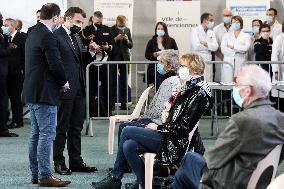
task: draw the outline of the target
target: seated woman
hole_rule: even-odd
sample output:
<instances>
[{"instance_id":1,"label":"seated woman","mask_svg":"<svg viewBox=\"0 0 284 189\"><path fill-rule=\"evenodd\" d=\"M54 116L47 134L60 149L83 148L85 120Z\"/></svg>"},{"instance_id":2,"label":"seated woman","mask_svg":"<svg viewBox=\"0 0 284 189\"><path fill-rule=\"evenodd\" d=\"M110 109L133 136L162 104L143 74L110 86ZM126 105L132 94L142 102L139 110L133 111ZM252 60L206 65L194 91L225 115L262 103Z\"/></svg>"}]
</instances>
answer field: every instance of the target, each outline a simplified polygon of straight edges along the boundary
<instances>
[{"instance_id":1,"label":"seated woman","mask_svg":"<svg viewBox=\"0 0 284 189\"><path fill-rule=\"evenodd\" d=\"M173 87L179 85L181 81L179 77L177 76L176 75L176 70L178 66L179 62L179 55L177 50L173 50L172 49L168 50L163 50L159 57L160 62L157 66L157 70L163 77L163 81L145 113L141 117L134 121L124 123L120 124L118 134L118 143L119 145L120 137L123 128L127 126L144 126L148 124L153 122L157 124L161 124L161 115L164 108L164 104L171 96L172 91Z\"/></svg>"},{"instance_id":2,"label":"seated woman","mask_svg":"<svg viewBox=\"0 0 284 189\"><path fill-rule=\"evenodd\" d=\"M144 163L140 155L149 152L157 153L157 157L166 164L179 165L182 158L186 153L189 145L188 136L205 111L210 107L212 98L210 90L202 75L204 71L205 66L204 62L200 56L193 54L186 54L181 57L179 73L180 78L184 80L184 83L174 91L173 96L168 100L166 110L162 115L164 123L160 125L153 123L148 124L145 128L137 127L125 127L122 132L118 151L113 171L105 178L98 182L93 182L92 185L98 189L121 188L121 182L124 172L124 168L128 162L129 164L136 175L138 183L130 187L134 189L139 188L139 184L144 189L145 177Z\"/></svg>"}]
</instances>

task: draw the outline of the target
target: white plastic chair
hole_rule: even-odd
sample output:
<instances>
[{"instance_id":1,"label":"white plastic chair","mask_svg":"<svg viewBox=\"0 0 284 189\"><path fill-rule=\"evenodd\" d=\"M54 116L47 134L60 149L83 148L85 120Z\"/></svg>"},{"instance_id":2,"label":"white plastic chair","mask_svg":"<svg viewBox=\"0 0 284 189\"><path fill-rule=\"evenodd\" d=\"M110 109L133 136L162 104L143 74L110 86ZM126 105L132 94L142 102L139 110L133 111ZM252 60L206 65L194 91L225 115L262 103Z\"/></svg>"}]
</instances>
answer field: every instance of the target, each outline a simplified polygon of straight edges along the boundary
<instances>
[{"instance_id":1,"label":"white plastic chair","mask_svg":"<svg viewBox=\"0 0 284 189\"><path fill-rule=\"evenodd\" d=\"M284 174L281 174L272 181L267 188L268 189L283 189L284 185Z\"/></svg>"},{"instance_id":2,"label":"white plastic chair","mask_svg":"<svg viewBox=\"0 0 284 189\"><path fill-rule=\"evenodd\" d=\"M155 153L144 153L145 165L145 189L152 189L153 172L154 160L154 159L156 155ZM199 124L199 122L198 122L193 129L189 134L189 145L190 143L194 133L197 128Z\"/></svg>"},{"instance_id":3,"label":"white plastic chair","mask_svg":"<svg viewBox=\"0 0 284 189\"><path fill-rule=\"evenodd\" d=\"M153 86L151 86L147 88L141 95L134 110L133 110L132 114L128 115L119 115L111 116L109 120L109 127L108 146L108 152L110 155L113 154L114 138L116 122L123 122L130 121L134 119L139 117L143 106L145 103L147 101L150 90ZM145 109L146 111L146 107L145 105Z\"/></svg>"},{"instance_id":4,"label":"white plastic chair","mask_svg":"<svg viewBox=\"0 0 284 189\"><path fill-rule=\"evenodd\" d=\"M247 189L255 189L256 186L260 177L267 167L272 166L273 166L273 173L271 178L271 182L275 178L278 165L279 165L279 161L282 147L282 145L277 145L264 159L259 162L251 177L247 187Z\"/></svg>"}]
</instances>

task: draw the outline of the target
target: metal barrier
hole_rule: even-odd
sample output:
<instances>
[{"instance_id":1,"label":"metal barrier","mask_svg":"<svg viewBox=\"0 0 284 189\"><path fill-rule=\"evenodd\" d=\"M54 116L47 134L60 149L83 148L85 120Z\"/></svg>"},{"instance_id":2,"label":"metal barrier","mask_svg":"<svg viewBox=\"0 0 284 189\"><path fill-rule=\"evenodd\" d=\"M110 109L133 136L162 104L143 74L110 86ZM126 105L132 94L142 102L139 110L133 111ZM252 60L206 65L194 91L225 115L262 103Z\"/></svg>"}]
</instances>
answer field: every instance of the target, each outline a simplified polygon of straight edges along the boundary
<instances>
[{"instance_id":1,"label":"metal barrier","mask_svg":"<svg viewBox=\"0 0 284 189\"><path fill-rule=\"evenodd\" d=\"M115 74L117 74L118 69L118 65L136 65L135 71L136 75L135 83L136 89L135 88L136 94L136 102L137 104L138 94L138 82L137 78L138 70L137 66L140 65L144 65L145 79L145 88L147 88L147 65L152 64L156 64L159 62L157 61L108 61L104 62L98 61L94 61L87 65L86 70L86 123L85 121L86 127L86 135L90 134L90 136L93 136L93 133L92 124L90 124L92 119L108 119L110 115L109 113L110 111L109 107L110 108L109 104L110 96L109 90L110 92L110 87L109 74L109 69L110 65L116 65L116 70ZM91 66L97 66L97 92L98 100L97 98L98 105L97 109L98 113L98 117L90 117L90 93L89 95L90 89L90 70ZM108 82L107 97L108 101L107 106L107 112L108 116L104 117L100 117L100 98L99 100L101 90L100 87L100 74L101 66L104 66L102 65L107 65L107 84ZM127 115L129 114L128 109L128 86L127 84L126 91L126 107ZM128 81L128 70L129 72L128 66L126 66L126 81ZM155 86L155 92L156 90L156 66L154 66L155 68L155 75L154 73L155 82L154 80ZM117 97L118 92L118 88L117 86L116 95ZM118 80L117 78L116 84L118 87ZM118 111L117 107L116 110Z\"/></svg>"}]
</instances>

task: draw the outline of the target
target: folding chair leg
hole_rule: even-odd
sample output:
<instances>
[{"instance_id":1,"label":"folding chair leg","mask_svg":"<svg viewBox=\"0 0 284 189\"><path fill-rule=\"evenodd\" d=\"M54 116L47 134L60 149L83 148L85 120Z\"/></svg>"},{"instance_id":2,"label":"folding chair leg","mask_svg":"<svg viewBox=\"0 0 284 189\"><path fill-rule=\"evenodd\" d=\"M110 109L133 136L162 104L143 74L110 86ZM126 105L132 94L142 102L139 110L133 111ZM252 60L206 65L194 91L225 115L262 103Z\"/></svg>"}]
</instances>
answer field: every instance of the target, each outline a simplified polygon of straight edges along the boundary
<instances>
[{"instance_id":1,"label":"folding chair leg","mask_svg":"<svg viewBox=\"0 0 284 189\"><path fill-rule=\"evenodd\" d=\"M154 159L156 155L157 154L151 153L146 153L145 155L144 153L145 163L145 189L152 189L153 172Z\"/></svg>"},{"instance_id":2,"label":"folding chair leg","mask_svg":"<svg viewBox=\"0 0 284 189\"><path fill-rule=\"evenodd\" d=\"M112 117L110 117L109 125L109 129L108 144L108 151L111 156L113 153L114 140L115 128L116 119Z\"/></svg>"},{"instance_id":3,"label":"folding chair leg","mask_svg":"<svg viewBox=\"0 0 284 189\"><path fill-rule=\"evenodd\" d=\"M93 137L93 121L91 118L89 121L89 133L90 137Z\"/></svg>"}]
</instances>

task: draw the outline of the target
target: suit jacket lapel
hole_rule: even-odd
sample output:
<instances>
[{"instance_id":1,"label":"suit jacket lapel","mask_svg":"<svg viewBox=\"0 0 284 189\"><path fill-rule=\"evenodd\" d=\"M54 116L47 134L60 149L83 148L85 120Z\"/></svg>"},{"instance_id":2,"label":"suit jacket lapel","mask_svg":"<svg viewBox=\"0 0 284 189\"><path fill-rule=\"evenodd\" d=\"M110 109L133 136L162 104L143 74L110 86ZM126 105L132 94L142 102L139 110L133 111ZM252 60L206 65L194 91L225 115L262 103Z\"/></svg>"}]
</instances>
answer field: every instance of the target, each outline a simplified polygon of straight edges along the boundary
<instances>
[{"instance_id":1,"label":"suit jacket lapel","mask_svg":"<svg viewBox=\"0 0 284 189\"><path fill-rule=\"evenodd\" d=\"M77 54L74 49L74 47L72 43L70 38L64 29L61 27L60 30L61 28L61 32L65 39L72 51L77 60L80 62L80 60Z\"/></svg>"}]
</instances>

